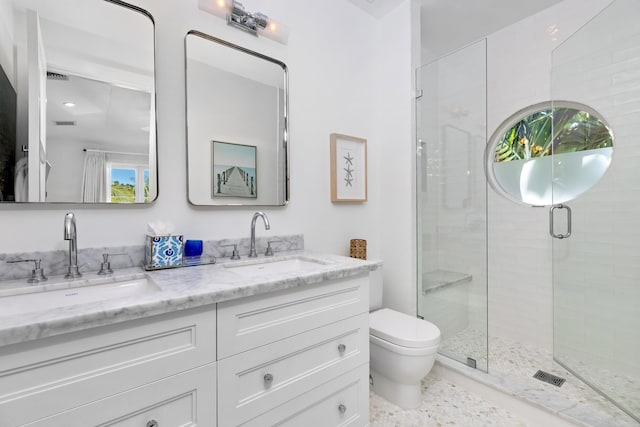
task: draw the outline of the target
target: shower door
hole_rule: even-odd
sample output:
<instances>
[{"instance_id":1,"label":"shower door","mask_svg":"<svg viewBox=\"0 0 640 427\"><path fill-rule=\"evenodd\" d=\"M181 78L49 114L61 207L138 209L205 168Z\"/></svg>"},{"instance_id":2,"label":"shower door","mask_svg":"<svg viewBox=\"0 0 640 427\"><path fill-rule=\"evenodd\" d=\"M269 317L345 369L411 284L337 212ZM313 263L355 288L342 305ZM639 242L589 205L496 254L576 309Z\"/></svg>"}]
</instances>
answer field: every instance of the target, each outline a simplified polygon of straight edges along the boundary
<instances>
[{"instance_id":1,"label":"shower door","mask_svg":"<svg viewBox=\"0 0 640 427\"><path fill-rule=\"evenodd\" d=\"M640 12L640 2L636 0L616 0L591 21L554 50L552 57L552 98L558 100L576 101L590 106L605 118L613 132L613 159L605 175L595 187L566 204L571 208L571 234L569 238L553 239L554 333L554 359L611 400L640 422L640 113L640 26L636 23ZM556 161L553 170L554 186L563 184L563 166ZM557 215L556 221L557 234L566 234L565 216Z\"/></svg>"},{"instance_id":2,"label":"shower door","mask_svg":"<svg viewBox=\"0 0 640 427\"><path fill-rule=\"evenodd\" d=\"M418 256L417 311L419 316L437 325L441 331L440 353L487 372L487 268L486 185L483 166L483 155L486 142L486 40L478 42L417 69L417 250Z\"/></svg>"}]
</instances>

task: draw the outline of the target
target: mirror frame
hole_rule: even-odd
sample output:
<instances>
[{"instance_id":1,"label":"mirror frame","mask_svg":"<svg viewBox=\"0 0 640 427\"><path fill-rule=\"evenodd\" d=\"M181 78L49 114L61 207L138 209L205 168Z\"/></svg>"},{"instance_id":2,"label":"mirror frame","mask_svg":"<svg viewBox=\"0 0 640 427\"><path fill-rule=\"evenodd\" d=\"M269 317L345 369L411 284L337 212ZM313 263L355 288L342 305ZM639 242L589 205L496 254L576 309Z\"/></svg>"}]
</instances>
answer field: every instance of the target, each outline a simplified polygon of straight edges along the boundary
<instances>
[{"instance_id":1,"label":"mirror frame","mask_svg":"<svg viewBox=\"0 0 640 427\"><path fill-rule=\"evenodd\" d=\"M290 199L290 175L289 152L289 89L288 68L284 62L216 37L197 30L191 30L186 33L184 40L185 57L185 132L187 153L186 157L187 165L187 199L189 204L195 206L210 206L214 207L243 206L286 206ZM198 204L192 202L190 197L189 168L189 129L187 64L188 60L187 53L187 39L190 34L255 57L272 63L282 68L283 74L283 85L284 95L281 140L276 142L283 144L283 157L284 165L277 166L283 168L284 176L284 200L278 204L264 204L224 203Z\"/></svg>"},{"instance_id":2,"label":"mirror frame","mask_svg":"<svg viewBox=\"0 0 640 427\"><path fill-rule=\"evenodd\" d=\"M532 207L550 206L554 204L553 199L551 204L547 205L534 205L517 199L503 189L497 179L493 170L494 158L497 145L507 131L517 123L526 117L530 115L545 109L566 108L573 109L586 112L596 117L608 130L611 136L613 142L615 142L613 130L603 115L587 105L573 101L559 100L550 100L530 105L519 110L508 117L501 123L488 140L485 150L484 159L485 175L490 186L500 195L509 200L524 206ZM600 178L601 179L606 174L606 170ZM575 198L561 202L563 203L575 199ZM584 194L586 190L576 195ZM550 176L550 181L554 178Z\"/></svg>"},{"instance_id":3,"label":"mirror frame","mask_svg":"<svg viewBox=\"0 0 640 427\"><path fill-rule=\"evenodd\" d=\"M158 147L158 117L157 113L158 109L157 94L157 48L156 25L153 15L146 10L136 5L131 4L121 0L101 0L127 9L131 11L141 14L149 19L152 25L153 73L153 97L155 133L154 137L155 147L154 151L155 161L155 192L154 197L147 202L120 203L108 202L93 202L71 201L52 201L34 202L26 201L22 202L10 201L6 201L0 202L0 206L11 206L15 207L24 206L51 206L64 205L87 206L98 206L102 207L107 206L130 207L135 206L146 206L151 205L158 199L160 192L159 184Z\"/></svg>"}]
</instances>

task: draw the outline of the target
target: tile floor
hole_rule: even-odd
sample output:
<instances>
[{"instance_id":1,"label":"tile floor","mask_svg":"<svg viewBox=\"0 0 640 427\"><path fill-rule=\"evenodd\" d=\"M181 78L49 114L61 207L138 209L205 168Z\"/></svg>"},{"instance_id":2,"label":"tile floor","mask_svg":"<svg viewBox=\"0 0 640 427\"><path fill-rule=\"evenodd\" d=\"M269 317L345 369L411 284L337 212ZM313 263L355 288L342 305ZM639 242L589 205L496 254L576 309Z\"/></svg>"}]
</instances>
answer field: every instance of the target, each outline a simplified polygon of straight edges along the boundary
<instances>
[{"instance_id":1,"label":"tile floor","mask_svg":"<svg viewBox=\"0 0 640 427\"><path fill-rule=\"evenodd\" d=\"M423 390L424 396L434 396L434 399L425 398L419 408L412 410L405 410L385 400L374 393L370 392L370 427L430 427L451 426L474 427L530 427L524 420L510 412L491 403L479 396L445 379L430 375L423 380Z\"/></svg>"},{"instance_id":2,"label":"tile floor","mask_svg":"<svg viewBox=\"0 0 640 427\"><path fill-rule=\"evenodd\" d=\"M489 356L490 383L511 394L550 408L552 412L567 415L593 426L636 426L640 425L565 369L553 361L552 355L535 348L529 348L518 343L494 337L490 339ZM371 427L406 426L462 426L466 427L483 426L530 426L523 418L446 379L430 374L423 382L425 399L418 409L405 411L372 393L370 397L370 409ZM441 344L448 353L467 354L478 354L477 350L463 348L478 342L473 331L465 331ZM567 382L559 388L531 378L538 369L566 378ZM637 383L630 383L631 387L628 391L629 400L627 404L640 401L640 389Z\"/></svg>"}]
</instances>

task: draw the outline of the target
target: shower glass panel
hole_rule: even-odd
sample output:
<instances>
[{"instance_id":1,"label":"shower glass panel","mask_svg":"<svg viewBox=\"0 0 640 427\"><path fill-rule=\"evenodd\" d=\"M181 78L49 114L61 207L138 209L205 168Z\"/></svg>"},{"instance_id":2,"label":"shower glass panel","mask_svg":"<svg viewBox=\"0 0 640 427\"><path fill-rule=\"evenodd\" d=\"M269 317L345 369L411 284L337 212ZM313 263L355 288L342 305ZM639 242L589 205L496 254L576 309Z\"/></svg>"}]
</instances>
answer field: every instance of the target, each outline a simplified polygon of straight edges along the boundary
<instances>
[{"instance_id":1,"label":"shower glass panel","mask_svg":"<svg viewBox=\"0 0 640 427\"><path fill-rule=\"evenodd\" d=\"M600 113L609 123L614 135L614 153L610 168L596 186L568 203L572 211L572 235L567 239L553 239L554 333L554 359L611 400L636 419L640 421L640 311L640 45L640 28L636 22L640 12L640 3L636 0L616 0L591 21L554 50L552 57L552 99L576 101L588 105ZM566 217L558 216L555 222L557 232L564 233ZM554 179L561 175L562 165L554 163Z\"/></svg>"},{"instance_id":2,"label":"shower glass panel","mask_svg":"<svg viewBox=\"0 0 640 427\"><path fill-rule=\"evenodd\" d=\"M486 372L488 364L487 323L487 266L486 183L483 166L483 155L486 143L486 40L482 40L431 63L417 69L417 85L420 95L417 99L417 198L418 260L417 309L418 315L438 326L441 331L440 353Z\"/></svg>"}]
</instances>

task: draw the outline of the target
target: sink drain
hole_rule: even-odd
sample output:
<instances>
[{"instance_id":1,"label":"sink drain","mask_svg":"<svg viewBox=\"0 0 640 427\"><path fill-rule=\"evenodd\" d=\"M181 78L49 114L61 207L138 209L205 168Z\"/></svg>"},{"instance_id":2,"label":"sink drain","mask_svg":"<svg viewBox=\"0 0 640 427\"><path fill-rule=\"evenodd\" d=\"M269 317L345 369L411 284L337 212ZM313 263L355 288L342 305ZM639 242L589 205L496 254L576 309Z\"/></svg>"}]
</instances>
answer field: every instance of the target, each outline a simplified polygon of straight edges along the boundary
<instances>
[{"instance_id":1,"label":"sink drain","mask_svg":"<svg viewBox=\"0 0 640 427\"><path fill-rule=\"evenodd\" d=\"M563 385L566 380L565 379L543 371L539 370L532 376L537 379L559 387Z\"/></svg>"}]
</instances>

